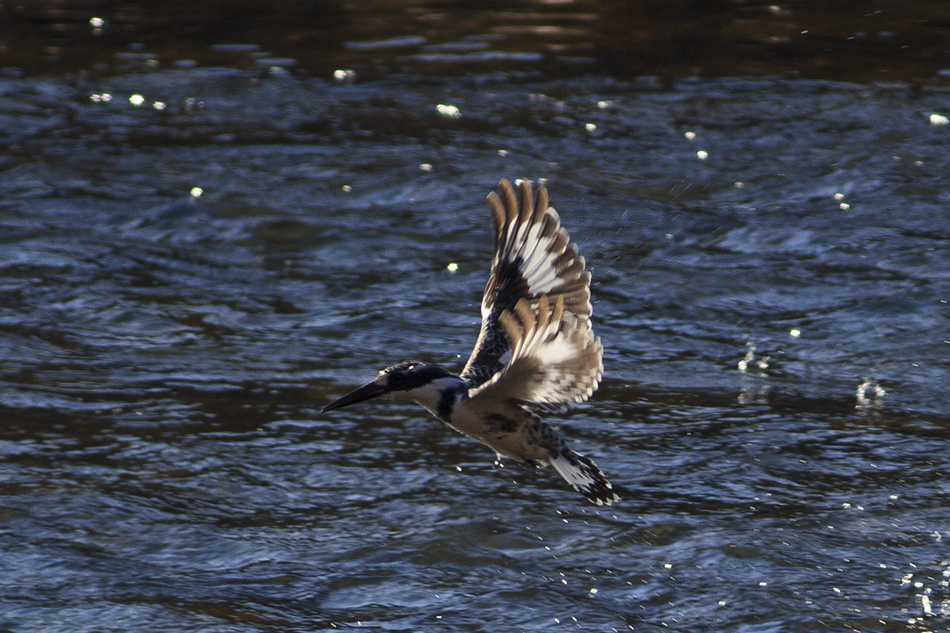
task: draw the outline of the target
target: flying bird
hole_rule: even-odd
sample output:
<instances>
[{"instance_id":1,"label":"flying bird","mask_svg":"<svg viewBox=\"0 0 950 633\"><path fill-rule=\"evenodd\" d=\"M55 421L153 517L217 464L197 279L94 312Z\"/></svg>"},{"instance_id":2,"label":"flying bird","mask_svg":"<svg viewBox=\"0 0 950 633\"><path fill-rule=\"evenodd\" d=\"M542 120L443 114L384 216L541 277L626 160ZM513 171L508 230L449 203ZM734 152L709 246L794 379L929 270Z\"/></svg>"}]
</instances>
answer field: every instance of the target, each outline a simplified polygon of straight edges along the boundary
<instances>
[{"instance_id":1,"label":"flying bird","mask_svg":"<svg viewBox=\"0 0 950 633\"><path fill-rule=\"evenodd\" d=\"M570 449L560 432L542 420L542 414L564 414L573 404L586 401L598 387L603 371L601 342L592 332L589 272L553 207L549 207L547 189L542 185L535 196L529 181L518 181L518 191L506 179L499 182L500 195L493 191L488 198L494 225L494 253L491 272L481 303L481 328L473 351L459 376L436 364L408 360L381 370L374 380L323 407L324 412L380 397L415 401L450 427L485 444L502 457L537 466L552 466L566 481L595 505L610 504L618 499L606 477L590 459Z\"/></svg>"}]
</instances>

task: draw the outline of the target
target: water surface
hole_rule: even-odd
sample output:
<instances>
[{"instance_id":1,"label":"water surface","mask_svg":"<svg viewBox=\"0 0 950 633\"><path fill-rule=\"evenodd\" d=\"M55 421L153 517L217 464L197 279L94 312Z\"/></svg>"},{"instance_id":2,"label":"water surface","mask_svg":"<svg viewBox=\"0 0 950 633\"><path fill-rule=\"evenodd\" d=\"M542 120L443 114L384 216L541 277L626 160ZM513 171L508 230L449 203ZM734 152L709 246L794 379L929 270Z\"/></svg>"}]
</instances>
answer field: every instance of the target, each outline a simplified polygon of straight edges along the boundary
<instances>
[{"instance_id":1,"label":"water surface","mask_svg":"<svg viewBox=\"0 0 950 633\"><path fill-rule=\"evenodd\" d=\"M305 76L280 67L200 66L121 72L7 75L0 85L0 535L0 631L312 631L335 630L937 631L948 627L947 563L950 348L950 288L947 93L943 87L782 76L639 78L590 73L559 79L510 67L504 72L355 77ZM491 452L441 426L412 405L378 404L320 415L320 407L394 361L415 357L461 368L474 340L492 250L486 196L501 177L546 179L554 205L592 268L595 327L605 345L606 380L591 404L558 422L578 450L598 460L624 499L611 509L590 507L548 470L493 465Z\"/></svg>"}]
</instances>

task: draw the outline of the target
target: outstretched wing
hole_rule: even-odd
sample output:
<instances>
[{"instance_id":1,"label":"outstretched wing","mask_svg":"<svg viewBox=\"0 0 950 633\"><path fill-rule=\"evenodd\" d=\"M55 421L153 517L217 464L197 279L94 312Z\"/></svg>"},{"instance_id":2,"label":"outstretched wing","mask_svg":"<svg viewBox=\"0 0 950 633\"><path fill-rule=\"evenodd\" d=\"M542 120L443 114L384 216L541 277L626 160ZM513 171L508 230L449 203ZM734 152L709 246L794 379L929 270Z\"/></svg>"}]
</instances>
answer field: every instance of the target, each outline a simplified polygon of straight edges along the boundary
<instances>
[{"instance_id":1,"label":"outstretched wing","mask_svg":"<svg viewBox=\"0 0 950 633\"><path fill-rule=\"evenodd\" d=\"M481 307L482 321L478 341L460 376L473 388L483 384L504 368L512 350L513 341L499 320L502 314L513 309L523 299L534 312L542 295L562 304L564 313L570 314L590 328L590 274L585 271L585 261L560 224L559 216L553 207L548 207L548 196L545 187L540 186L535 200L529 181L520 181L518 193L506 179L499 183L501 197L493 191L488 197L494 224L494 253L491 274L484 293Z\"/></svg>"},{"instance_id":2,"label":"outstretched wing","mask_svg":"<svg viewBox=\"0 0 950 633\"><path fill-rule=\"evenodd\" d=\"M599 339L593 336L590 321L587 317L578 317L566 311L563 297L558 297L551 308L547 295L542 295L533 309L526 299L519 300L513 310L502 312L499 322L512 344L511 358L505 367L484 384L469 393L471 401L482 398L489 402L513 401L521 405L546 411L560 411L589 398L596 389L601 379L603 370L602 357L603 349Z\"/></svg>"}]
</instances>

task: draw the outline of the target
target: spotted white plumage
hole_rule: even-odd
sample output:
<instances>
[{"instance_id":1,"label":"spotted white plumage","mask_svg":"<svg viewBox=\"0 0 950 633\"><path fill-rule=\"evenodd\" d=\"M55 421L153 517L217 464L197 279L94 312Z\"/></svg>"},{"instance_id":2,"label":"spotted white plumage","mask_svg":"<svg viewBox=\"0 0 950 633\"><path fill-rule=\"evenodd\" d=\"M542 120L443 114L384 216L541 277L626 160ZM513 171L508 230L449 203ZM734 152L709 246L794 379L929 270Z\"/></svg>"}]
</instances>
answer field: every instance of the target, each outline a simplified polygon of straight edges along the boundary
<instances>
[{"instance_id":1,"label":"spotted white plumage","mask_svg":"<svg viewBox=\"0 0 950 633\"><path fill-rule=\"evenodd\" d=\"M508 399L548 412L565 411L571 404L586 401L598 386L603 373L602 356L603 349L599 339L593 337L590 320L564 311L564 299L559 295L552 310L547 295L541 295L534 310L526 299L520 299L512 311L507 310L500 315L499 322L512 346L512 352L506 366L486 382L470 391L468 396L473 399L479 397L495 400Z\"/></svg>"},{"instance_id":2,"label":"spotted white plumage","mask_svg":"<svg viewBox=\"0 0 950 633\"><path fill-rule=\"evenodd\" d=\"M326 411L376 397L399 397L415 401L453 428L491 447L498 455L538 466L552 465L567 482L597 506L618 500L609 481L592 461L570 449L558 431L540 418L541 413L563 412L572 405L587 400L597 388L602 376L602 344L593 334L591 322L590 275L554 209L548 205L547 189L540 187L535 198L530 182L520 181L517 194L508 181L500 181L501 196L492 192L488 198L494 223L494 258L481 305L482 321L477 343L460 376L438 366L410 360L382 370L373 381L323 407Z\"/></svg>"}]
</instances>

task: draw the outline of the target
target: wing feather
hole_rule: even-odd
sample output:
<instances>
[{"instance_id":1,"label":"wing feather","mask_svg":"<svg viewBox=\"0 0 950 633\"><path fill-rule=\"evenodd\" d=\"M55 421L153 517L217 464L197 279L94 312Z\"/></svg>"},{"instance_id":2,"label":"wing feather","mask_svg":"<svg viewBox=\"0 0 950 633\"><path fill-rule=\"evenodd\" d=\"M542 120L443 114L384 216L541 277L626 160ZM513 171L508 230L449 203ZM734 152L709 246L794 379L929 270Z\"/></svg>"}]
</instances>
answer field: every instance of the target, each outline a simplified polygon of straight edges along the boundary
<instances>
[{"instance_id":1,"label":"wing feather","mask_svg":"<svg viewBox=\"0 0 950 633\"><path fill-rule=\"evenodd\" d=\"M512 344L511 356L506 366L485 383L469 392L471 401L481 397L486 401L513 401L522 405L547 411L562 411L574 404L587 400L598 387L603 371L602 357L603 349L599 339L594 337L588 319L579 318L565 310L563 298L557 297L552 309L547 296L541 296L534 309L526 299L521 299L512 310L506 310L498 320Z\"/></svg>"},{"instance_id":2,"label":"wing feather","mask_svg":"<svg viewBox=\"0 0 950 633\"><path fill-rule=\"evenodd\" d=\"M580 321L587 321L588 330L591 312L590 295L590 274L585 271L585 259L580 256L568 233L561 226L557 212L550 206L546 187L539 186L536 197L529 181L521 181L517 192L507 180L501 180L498 193L493 192L487 197L494 225L494 254L490 278L486 286L481 305L482 324L476 345L461 375L473 388L483 384L505 367L513 348L509 333L498 321L503 313L514 310L522 299L534 313L541 296L547 295L550 301L561 301L564 311Z\"/></svg>"}]
</instances>

